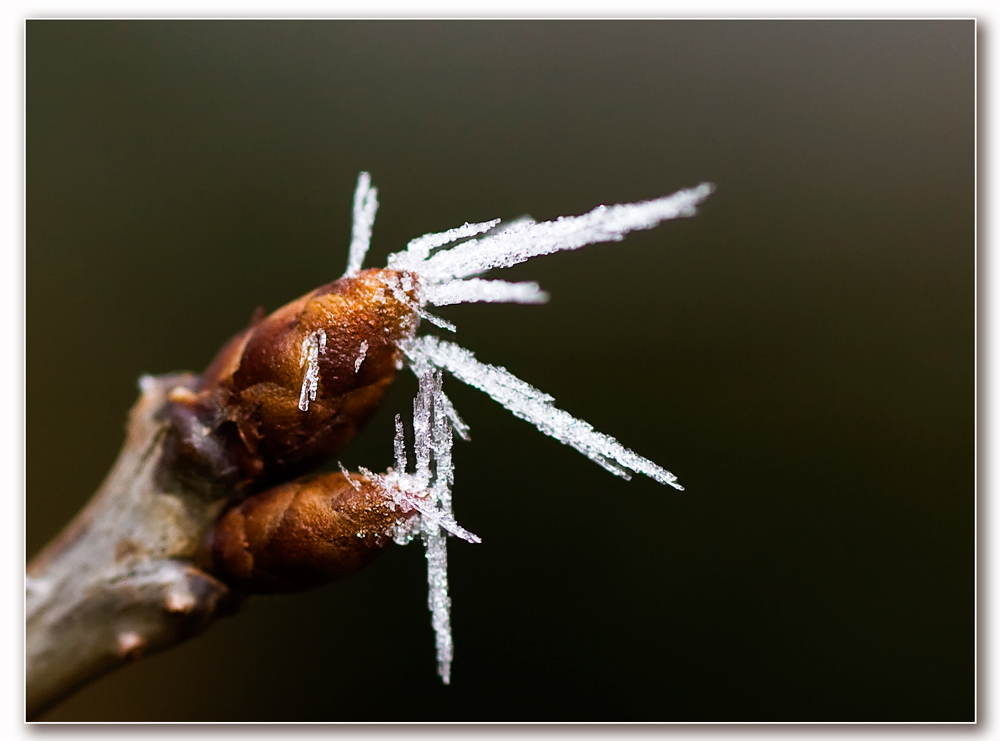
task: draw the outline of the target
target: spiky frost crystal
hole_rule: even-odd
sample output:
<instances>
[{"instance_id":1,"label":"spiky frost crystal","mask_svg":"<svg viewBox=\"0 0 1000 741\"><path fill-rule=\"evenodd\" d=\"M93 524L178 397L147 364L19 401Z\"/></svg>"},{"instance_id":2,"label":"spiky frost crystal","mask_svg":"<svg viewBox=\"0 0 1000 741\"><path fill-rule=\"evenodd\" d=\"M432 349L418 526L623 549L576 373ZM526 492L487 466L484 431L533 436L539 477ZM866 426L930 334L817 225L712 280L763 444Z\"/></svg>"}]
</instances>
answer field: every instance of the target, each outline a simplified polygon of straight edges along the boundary
<instances>
[{"instance_id":1,"label":"spiky frost crystal","mask_svg":"<svg viewBox=\"0 0 1000 741\"><path fill-rule=\"evenodd\" d=\"M452 513L451 485L455 476L451 456L453 422L448 412L454 410L442 391L440 371L432 371L419 375L418 392L414 402L413 424L415 465L411 473L406 471L409 466L402 420L397 414L394 450L396 467L382 476L362 468L366 476L380 485L394 505L407 512L415 510L417 514L396 530L395 537L398 543L407 543L419 534L424 542L428 566L429 606L436 638L438 672L445 684L450 683L450 669L453 655L447 573L446 532L473 543L481 542L480 538L458 525Z\"/></svg>"},{"instance_id":2,"label":"spiky frost crystal","mask_svg":"<svg viewBox=\"0 0 1000 741\"><path fill-rule=\"evenodd\" d=\"M345 275L353 275L360 270L369 247L374 220L378 205L376 188L372 187L369 173L363 171L359 176L354 198L353 211L352 239L349 251L348 265Z\"/></svg>"},{"instance_id":3,"label":"spiky frost crystal","mask_svg":"<svg viewBox=\"0 0 1000 741\"><path fill-rule=\"evenodd\" d=\"M421 251L411 249L390 255L388 268L415 271L429 284L440 284L477 275L495 268L509 267L537 256L572 249L599 242L619 241L630 231L653 228L664 220L694 215L696 206L713 192L714 186L704 182L695 188L680 191L670 196L637 204L621 204L610 207L600 206L586 214L574 217L561 217L554 221L537 223L530 219L523 219L509 225L497 233L463 243L429 257ZM448 236L447 232L438 235L425 235L424 239Z\"/></svg>"},{"instance_id":4,"label":"spiky frost crystal","mask_svg":"<svg viewBox=\"0 0 1000 741\"><path fill-rule=\"evenodd\" d=\"M553 398L517 378L504 368L481 363L472 353L457 345L431 336L425 336L406 342L403 348L413 365L422 366L426 364L446 370L463 382L486 393L520 418L532 423L542 432L574 448L611 472L630 480L629 470L646 475L661 483L682 489L673 474L626 448L612 438L594 430L592 426L553 406Z\"/></svg>"},{"instance_id":5,"label":"spiky frost crystal","mask_svg":"<svg viewBox=\"0 0 1000 741\"><path fill-rule=\"evenodd\" d=\"M424 541L428 563L429 605L436 637L439 674L447 685L453 656L447 574L445 531L474 543L481 540L457 524L452 514L451 494L454 472L451 458L452 430L468 440L468 430L441 389L441 370L445 370L463 382L481 390L544 433L571 446L611 472L629 479L629 471L643 474L659 482L682 490L674 475L554 405L554 399L500 367L479 362L469 350L429 335L403 341L400 346L419 381L413 419L415 466L410 473L402 420L397 416L394 449L396 467L383 476L361 469L380 484L396 506L419 513L397 532L397 542L407 542L419 534ZM705 183L665 197L640 203L600 206L584 215L537 223L528 217L499 227L499 219L462 226L411 240L406 250L390 255L387 268L416 276L418 287L416 304L402 294L396 297L411 304L415 313L437 326L455 332L454 325L427 312L424 307L477 302L544 303L548 297L535 283L513 283L474 277L492 269L508 267L534 257L600 242L619 241L630 231L650 229L665 220L694 215L696 207L715 190L713 184ZM361 173L355 195L353 236L346 276L360 271L370 238L377 202L368 173Z\"/></svg>"},{"instance_id":6,"label":"spiky frost crystal","mask_svg":"<svg viewBox=\"0 0 1000 741\"><path fill-rule=\"evenodd\" d=\"M307 366L302 382L298 407L302 411L308 411L310 401L316 401L319 375L319 356L326 349L327 336L324 330L319 330L310 334L302 343L300 359L300 366Z\"/></svg>"}]
</instances>

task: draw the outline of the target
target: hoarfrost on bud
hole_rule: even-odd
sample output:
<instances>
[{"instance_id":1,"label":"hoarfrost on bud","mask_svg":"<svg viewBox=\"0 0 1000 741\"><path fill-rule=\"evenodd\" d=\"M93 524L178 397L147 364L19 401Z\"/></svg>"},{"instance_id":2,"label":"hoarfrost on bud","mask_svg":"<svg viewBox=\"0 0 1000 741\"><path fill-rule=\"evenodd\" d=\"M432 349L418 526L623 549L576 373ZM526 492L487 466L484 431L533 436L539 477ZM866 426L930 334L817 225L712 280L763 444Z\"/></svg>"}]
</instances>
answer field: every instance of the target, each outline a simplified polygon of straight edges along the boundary
<instances>
[{"instance_id":1,"label":"hoarfrost on bud","mask_svg":"<svg viewBox=\"0 0 1000 741\"><path fill-rule=\"evenodd\" d=\"M450 684L450 672L453 659L453 641L450 623L450 609L451 605L448 589L446 541L439 527L433 525L423 531L428 567L428 580L429 586L428 605L432 615L432 626L435 632L438 673L445 685Z\"/></svg>"},{"instance_id":2,"label":"hoarfrost on bud","mask_svg":"<svg viewBox=\"0 0 1000 741\"><path fill-rule=\"evenodd\" d=\"M458 240L477 235L489 230L500 223L500 219L494 219L486 222L471 224L467 222L463 226L451 229L445 232L428 234L410 241L407 246L407 253L398 253L390 256L389 268L402 270L410 269L405 265L409 262L415 265L428 257L430 250ZM394 259L397 264L392 264Z\"/></svg>"},{"instance_id":3,"label":"hoarfrost on bud","mask_svg":"<svg viewBox=\"0 0 1000 741\"><path fill-rule=\"evenodd\" d=\"M418 308L417 312L420 318L424 319L438 327L455 333L457 330L454 324L442 318L425 311L425 310Z\"/></svg>"},{"instance_id":4,"label":"hoarfrost on bud","mask_svg":"<svg viewBox=\"0 0 1000 741\"><path fill-rule=\"evenodd\" d=\"M420 278L420 304L440 305L476 302L542 303L549 297L535 284L487 280L471 277L495 268L508 267L535 257L599 242L620 241L630 231L650 229L667 219L693 216L697 206L715 190L712 183L706 183L657 199L637 203L600 206L583 215L539 223L526 217L494 230L498 220L466 225L443 233L426 235L410 242L407 250L390 255L388 267L414 273ZM433 367L446 370L463 382L480 389L543 432L581 452L611 472L628 479L630 471L646 475L661 483L682 489L673 474L621 445L617 440L593 429L589 424L553 406L554 399L497 366L481 363L468 351L454 344L426 336L403 341L400 346L419 377ZM428 314L419 306L418 315L455 332L455 325ZM439 249L459 239L466 240L446 249Z\"/></svg>"},{"instance_id":5,"label":"hoarfrost on bud","mask_svg":"<svg viewBox=\"0 0 1000 741\"><path fill-rule=\"evenodd\" d=\"M349 472L343 464L338 460L338 466L342 474L350 485L357 491L361 491L361 484L353 478L351 476Z\"/></svg>"},{"instance_id":6,"label":"hoarfrost on bud","mask_svg":"<svg viewBox=\"0 0 1000 741\"><path fill-rule=\"evenodd\" d=\"M367 340L363 340L360 346L359 354L355 361L354 368L356 373L359 371L360 367L364 360L366 356L369 346Z\"/></svg>"},{"instance_id":7,"label":"hoarfrost on bud","mask_svg":"<svg viewBox=\"0 0 1000 741\"><path fill-rule=\"evenodd\" d=\"M378 207L377 194L377 189L371 186L371 179L368 172L360 172L354 198L352 232L352 239L349 250L348 262L344 277L349 277L359 272L369 247L375 215Z\"/></svg>"},{"instance_id":8,"label":"hoarfrost on bud","mask_svg":"<svg viewBox=\"0 0 1000 741\"><path fill-rule=\"evenodd\" d=\"M442 394L439 402L452 428L459 437L466 441L471 440L469 427L459 416L447 396Z\"/></svg>"},{"instance_id":9,"label":"hoarfrost on bud","mask_svg":"<svg viewBox=\"0 0 1000 741\"><path fill-rule=\"evenodd\" d=\"M455 344L430 336L424 336L405 342L402 348L409 358L417 358L417 362L446 370L463 382L486 393L517 416L533 424L542 432L574 448L613 473L628 479L627 470L644 474L663 484L682 490L673 474L621 445L617 440L593 429L591 425L553 406L553 398L519 379L504 368L483 363L477 360L471 352Z\"/></svg>"},{"instance_id":10,"label":"hoarfrost on bud","mask_svg":"<svg viewBox=\"0 0 1000 741\"><path fill-rule=\"evenodd\" d=\"M565 250L573 250L588 244L621 240L628 232L653 228L665 220L694 215L696 207L713 192L714 186L708 182L696 187L679 191L672 195L640 203L615 205L610 207L600 206L586 214L574 217L560 217L554 221L538 223L528 218L511 224L496 233L462 243L418 261L416 252L397 253L390 257L389 267L414 271L430 284L439 284L480 274L492 269L508 267L534 257Z\"/></svg>"},{"instance_id":11,"label":"hoarfrost on bud","mask_svg":"<svg viewBox=\"0 0 1000 741\"><path fill-rule=\"evenodd\" d=\"M405 447L405 435L401 417L397 414L394 447L395 467L383 476L361 468L364 474L380 486L393 505L405 511L417 511L416 517L396 527L393 539L404 545L419 533L424 543L428 567L428 604L436 637L438 672L445 684L450 683L450 669L453 657L447 572L446 533L452 534L474 544L482 540L458 524L452 513L451 485L454 479L454 469L451 456L454 409L442 390L442 380L440 371L429 371L419 376L413 414L413 434L414 471L407 473L408 459Z\"/></svg>"},{"instance_id":12,"label":"hoarfrost on bud","mask_svg":"<svg viewBox=\"0 0 1000 741\"><path fill-rule=\"evenodd\" d=\"M317 397L319 374L319 355L325 351L327 338L325 331L321 329L310 334L302 342L300 361L300 367L306 365L306 370L301 387L298 408L303 412L308 411L310 401L314 401Z\"/></svg>"},{"instance_id":13,"label":"hoarfrost on bud","mask_svg":"<svg viewBox=\"0 0 1000 741\"><path fill-rule=\"evenodd\" d=\"M446 532L478 544L480 539L457 524L453 516L451 486L455 480L451 451L453 432L468 440L469 431L442 390L442 370L485 392L517 416L534 424L540 431L576 449L611 472L628 479L630 470L681 490L674 475L554 405L554 399L500 367L482 363L467 349L428 335L400 341L399 347L419 381L413 416L414 443L413 448L414 470L410 471L402 420L397 414L394 447L395 467L382 476L360 469L383 488L392 506L417 514L398 523L393 534L397 543L409 543L418 533L424 541L428 565L429 605L436 637L438 673L447 685L453 656L447 572ZM549 296L533 282L514 283L474 277L493 269L508 267L535 257L599 242L621 241L630 231L650 229L669 219L692 216L697 206L714 191L714 185L707 183L671 195L639 203L600 206L585 214L538 223L527 217L502 225L497 218L411 239L405 250L390 255L383 280L396 299L411 307L416 315L434 325L455 332L455 324L427 312L425 307L477 302L545 303ZM368 244L377 203L368 173L361 173L354 201L354 225L347 276L360 270ZM316 388L307 369L299 408L315 397ZM368 349L362 342L354 367L357 373ZM309 346L310 358L318 358L318 339Z\"/></svg>"},{"instance_id":14,"label":"hoarfrost on bud","mask_svg":"<svg viewBox=\"0 0 1000 741\"><path fill-rule=\"evenodd\" d=\"M407 467L407 456L405 446L405 435L401 417L398 413L395 418L395 433L394 444L395 470L400 473L404 473Z\"/></svg>"},{"instance_id":15,"label":"hoarfrost on bud","mask_svg":"<svg viewBox=\"0 0 1000 741\"><path fill-rule=\"evenodd\" d=\"M428 303L439 306L452 304L482 302L495 303L511 303L534 304L545 303L549 297L547 293L541 291L537 283L531 282L514 283L498 280L486 280L474 278L467 280L456 280L441 284L432 284L425 289L425 299Z\"/></svg>"}]
</instances>

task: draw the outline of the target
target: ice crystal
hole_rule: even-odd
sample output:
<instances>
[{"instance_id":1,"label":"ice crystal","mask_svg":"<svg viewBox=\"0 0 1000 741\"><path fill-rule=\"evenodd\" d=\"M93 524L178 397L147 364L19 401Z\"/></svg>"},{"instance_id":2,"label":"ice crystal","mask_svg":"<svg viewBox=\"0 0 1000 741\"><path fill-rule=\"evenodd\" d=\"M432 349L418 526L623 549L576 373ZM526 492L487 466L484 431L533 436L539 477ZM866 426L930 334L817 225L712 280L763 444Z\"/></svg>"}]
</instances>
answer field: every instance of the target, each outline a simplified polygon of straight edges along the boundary
<instances>
[{"instance_id":1,"label":"ice crystal","mask_svg":"<svg viewBox=\"0 0 1000 741\"><path fill-rule=\"evenodd\" d=\"M360 172L354 198L353 211L352 240L350 245L348 263L345 276L352 276L360 270L369 247L375 215L378 207L377 194L377 189L371 186L371 180L368 172Z\"/></svg>"},{"instance_id":2,"label":"ice crystal","mask_svg":"<svg viewBox=\"0 0 1000 741\"><path fill-rule=\"evenodd\" d=\"M327 338L325 331L321 329L312 333L305 338L302 343L300 361L300 367L305 364L306 368L301 387L298 408L302 411L308 411L310 401L314 401L317 397L319 374L319 355L325 351Z\"/></svg>"},{"instance_id":3,"label":"ice crystal","mask_svg":"<svg viewBox=\"0 0 1000 741\"><path fill-rule=\"evenodd\" d=\"M480 362L469 350L432 336L419 336L398 343L419 382L413 416L413 469L410 473L402 420L397 415L394 448L395 467L382 476L361 469L382 487L392 504L414 515L395 531L396 542L407 543L419 534L424 541L428 565L429 603L437 646L438 671L445 684L449 683L453 650L446 564L446 532L478 544L479 538L458 525L452 514L451 488L454 478L451 450L453 431L466 440L470 432L442 391L442 370L489 395L517 416L535 425L540 431L576 449L612 473L628 479L632 471L682 490L674 475L554 405L554 399L500 367ZM534 282L516 283L475 277L491 269L508 267L534 257L602 242L622 240L628 232L653 228L665 220L693 215L697 206L715 190L713 184L705 183L672 195L640 203L600 206L585 214L538 223L528 217L502 225L499 219L470 224L413 239L405 250L389 256L387 267L402 278L385 282L397 300L409 304L418 316L439 327L455 332L455 325L426 311L424 307L476 302L544 303L548 297ZM377 203L368 173L361 173L355 194L353 237L346 276L360 270L369 241ZM359 369L368 348L362 347L354 369ZM303 385L302 400L307 398L308 370ZM415 287L416 300L406 294Z\"/></svg>"},{"instance_id":4,"label":"ice crystal","mask_svg":"<svg viewBox=\"0 0 1000 741\"><path fill-rule=\"evenodd\" d=\"M532 423L542 432L574 448L611 472L629 480L628 470L646 475L661 483L682 489L674 475L645 458L624 447L614 439L593 429L591 425L553 406L554 399L519 379L505 369L479 362L471 352L455 344L430 336L424 336L404 343L403 349L413 364L426 364L446 370L461 381L486 393L518 417Z\"/></svg>"},{"instance_id":5,"label":"ice crystal","mask_svg":"<svg viewBox=\"0 0 1000 741\"><path fill-rule=\"evenodd\" d=\"M407 253L410 259L417 261L425 260L429 256L430 250L461 239L477 235L487 231L500 223L500 218L489 221L475 224L466 223L462 226L448 230L442 233L431 233L410 241L407 246ZM391 257L388 267L395 268L391 261ZM394 256L396 260L401 259Z\"/></svg>"},{"instance_id":6,"label":"ice crystal","mask_svg":"<svg viewBox=\"0 0 1000 741\"><path fill-rule=\"evenodd\" d=\"M539 286L533 282L512 283L499 280L486 280L474 278L467 280L456 280L441 284L433 284L426 287L424 293L425 302L438 306L463 303L483 302L496 303L517 303L530 304L545 303L549 298L548 294L540 290Z\"/></svg>"},{"instance_id":7,"label":"ice crystal","mask_svg":"<svg viewBox=\"0 0 1000 741\"><path fill-rule=\"evenodd\" d=\"M413 424L415 465L412 472L407 472L408 460L401 417L397 416L394 448L396 467L382 476L362 468L366 476L379 485L392 503L403 511L416 513L395 534L397 542L406 543L419 534L424 542L428 568L429 606L436 638L438 673L445 684L450 683L450 669L453 657L447 572L446 532L473 543L482 542L478 537L459 525L452 514L451 485L455 476L451 456L453 422L450 413L453 409L443 392L440 370L420 374L417 395L414 401Z\"/></svg>"},{"instance_id":8,"label":"ice crystal","mask_svg":"<svg viewBox=\"0 0 1000 741\"><path fill-rule=\"evenodd\" d=\"M574 217L560 217L554 221L539 223L525 219L509 225L497 233L465 242L427 257L421 252L409 250L390 256L389 268L415 271L429 284L439 284L480 274L495 268L509 267L534 257L564 250L573 250L588 244L621 240L627 232L653 228L664 220L694 215L696 206L713 192L714 186L707 182L694 188L682 190L672 195L642 203L600 206L586 214ZM446 238L450 232L422 237L432 244L431 237Z\"/></svg>"},{"instance_id":9,"label":"ice crystal","mask_svg":"<svg viewBox=\"0 0 1000 741\"><path fill-rule=\"evenodd\" d=\"M355 361L354 368L356 373L359 371L360 367L364 360L366 356L369 346L367 340L361 342L359 350L359 354Z\"/></svg>"}]
</instances>

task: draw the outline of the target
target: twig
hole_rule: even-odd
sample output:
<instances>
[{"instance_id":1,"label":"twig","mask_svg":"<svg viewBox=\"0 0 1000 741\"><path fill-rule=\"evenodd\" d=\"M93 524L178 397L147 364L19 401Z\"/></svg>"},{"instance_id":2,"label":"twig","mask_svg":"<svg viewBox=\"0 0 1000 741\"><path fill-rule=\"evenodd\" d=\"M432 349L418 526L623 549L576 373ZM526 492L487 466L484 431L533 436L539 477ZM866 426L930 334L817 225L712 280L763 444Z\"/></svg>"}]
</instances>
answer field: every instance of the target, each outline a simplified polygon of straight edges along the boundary
<instances>
[{"instance_id":1,"label":"twig","mask_svg":"<svg viewBox=\"0 0 1000 741\"><path fill-rule=\"evenodd\" d=\"M162 465L167 426L162 417L171 389L190 386L195 377L184 375L144 379L142 394L130 413L127 438L120 455L97 493L75 519L28 565L26 587L26 715L31 720L82 685L142 655L166 649L199 632L231 608L232 599L227 586L198 567L200 544L226 504L226 498L197 492L180 483Z\"/></svg>"},{"instance_id":2,"label":"twig","mask_svg":"<svg viewBox=\"0 0 1000 741\"><path fill-rule=\"evenodd\" d=\"M628 478L631 470L680 489L674 475L555 406L554 399L499 367L484 363L456 344L417 334L420 317L454 332L455 326L426 312L426 306L484 301L543 302L546 296L537 285L478 279L477 275L540 255L623 238L629 231L652 228L664 220L691 215L714 188L709 183L652 201L597 208L586 214L538 224L528 218L501 227L496 220L423 236L390 257L388 268L361 270L377 205L376 192L363 172L356 191L354 239L346 275L260 318L225 345L201 377L187 374L143 379L141 397L131 412L126 442L116 464L86 509L29 565L26 581L27 665L27 716L33 718L80 686L137 657L175 645L231 610L245 594L307 588L340 578L371 561L392 539L404 543L420 532L427 548L430 598L442 681L449 682L452 648L446 571L445 531L476 543L479 539L457 524L451 512L451 434L468 432L442 390L441 370L479 389L546 434L578 450L613 473ZM402 424L397 416L396 471L300 476L333 457L371 416L404 363L420 377L413 424L415 469L408 474Z\"/></svg>"}]
</instances>

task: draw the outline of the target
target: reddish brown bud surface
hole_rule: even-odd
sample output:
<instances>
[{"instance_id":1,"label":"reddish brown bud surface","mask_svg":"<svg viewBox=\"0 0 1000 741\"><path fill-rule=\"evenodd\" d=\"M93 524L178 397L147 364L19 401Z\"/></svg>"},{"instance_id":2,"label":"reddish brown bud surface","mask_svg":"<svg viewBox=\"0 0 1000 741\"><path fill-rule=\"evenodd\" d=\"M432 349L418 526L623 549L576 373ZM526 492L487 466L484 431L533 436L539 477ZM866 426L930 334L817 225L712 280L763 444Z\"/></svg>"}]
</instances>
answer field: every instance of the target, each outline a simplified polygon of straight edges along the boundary
<instances>
[{"instance_id":1,"label":"reddish brown bud surface","mask_svg":"<svg viewBox=\"0 0 1000 741\"><path fill-rule=\"evenodd\" d=\"M256 321L225 345L192 390L174 395L172 414L176 468L189 479L227 486L261 486L302 472L330 458L350 440L374 412L403 362L398 342L413 335L417 327L415 283L411 274L373 268L321 287Z\"/></svg>"},{"instance_id":2,"label":"reddish brown bud surface","mask_svg":"<svg viewBox=\"0 0 1000 741\"><path fill-rule=\"evenodd\" d=\"M367 564L383 551L391 539L390 533L396 523L415 514L401 512L385 495L382 489L357 473L349 478L340 473L307 476L275 487L250 498L227 512L217 524L211 538L211 554L219 576L233 586L254 593L284 592L310 588L342 578Z\"/></svg>"}]
</instances>

